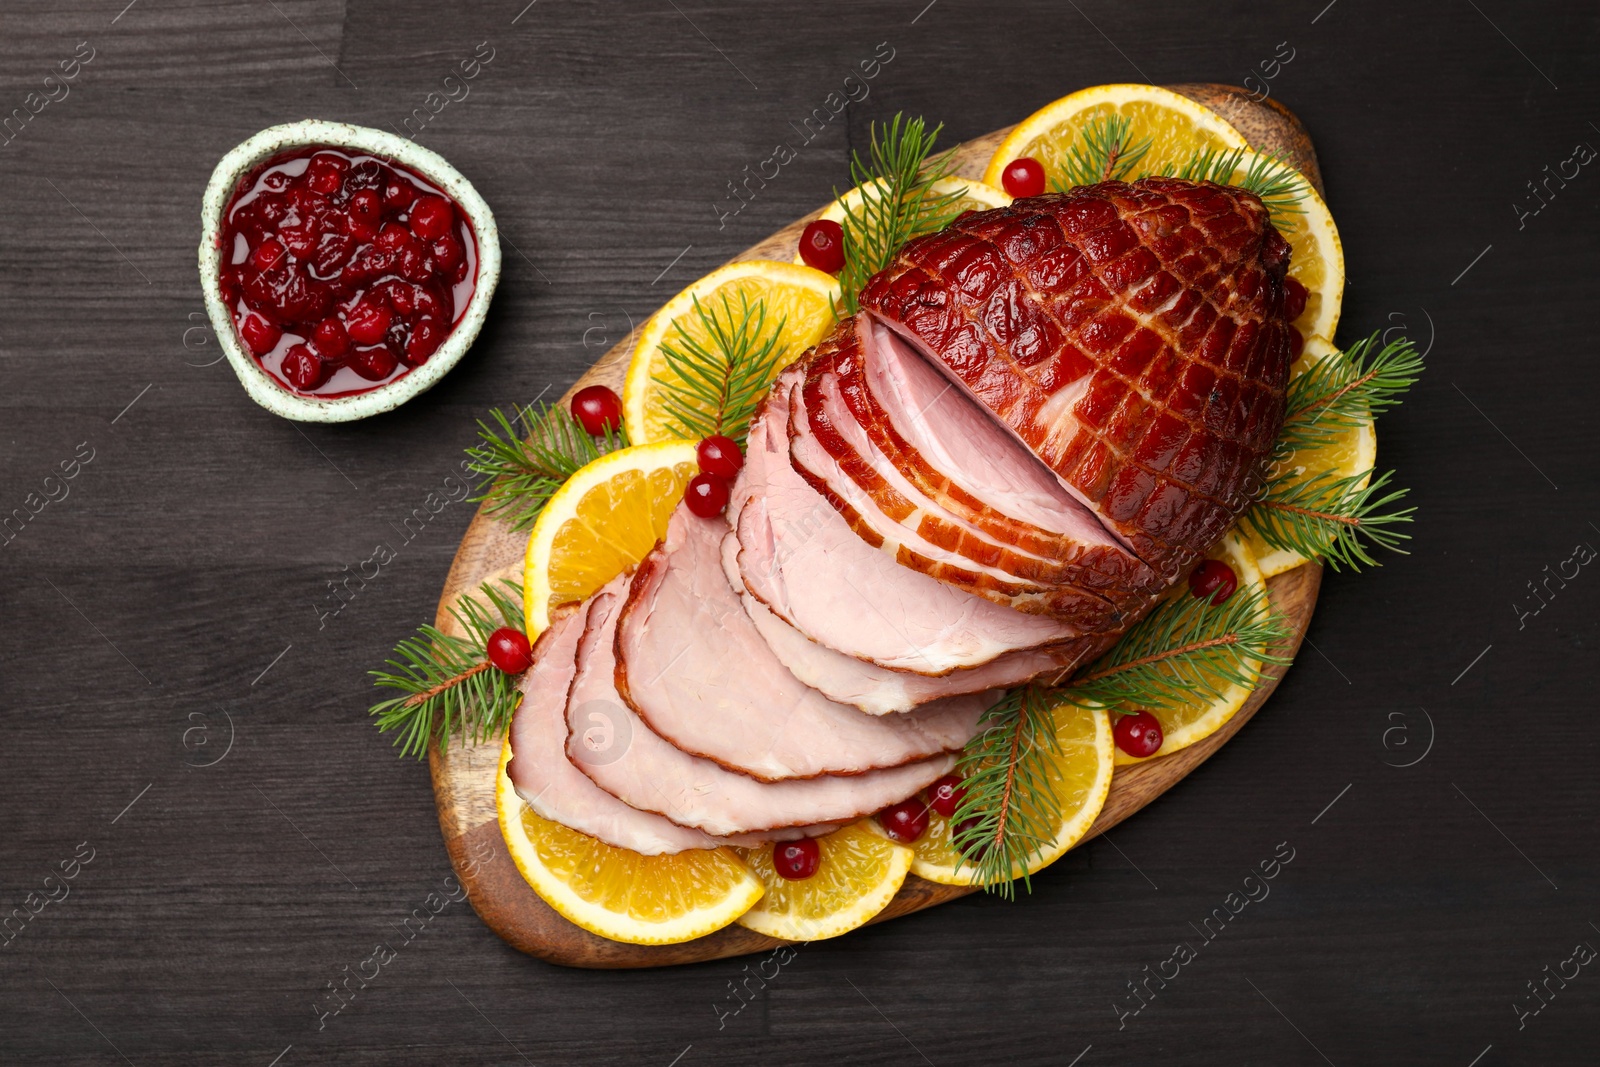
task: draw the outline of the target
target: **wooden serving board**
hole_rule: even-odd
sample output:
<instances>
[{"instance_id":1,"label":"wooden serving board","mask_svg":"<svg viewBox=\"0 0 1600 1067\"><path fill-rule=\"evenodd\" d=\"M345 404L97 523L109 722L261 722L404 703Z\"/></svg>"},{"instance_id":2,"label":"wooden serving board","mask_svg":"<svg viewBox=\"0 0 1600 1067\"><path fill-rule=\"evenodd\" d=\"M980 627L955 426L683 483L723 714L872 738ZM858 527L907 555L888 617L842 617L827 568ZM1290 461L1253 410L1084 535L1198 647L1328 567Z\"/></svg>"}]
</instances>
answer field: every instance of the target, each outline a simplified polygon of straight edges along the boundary
<instances>
[{"instance_id":1,"label":"wooden serving board","mask_svg":"<svg viewBox=\"0 0 1600 1067\"><path fill-rule=\"evenodd\" d=\"M591 968L640 968L694 962L768 950L782 943L735 925L689 943L663 946L636 946L609 941L573 925L548 906L522 879L504 845L496 818L495 789L501 741L480 745L452 743L447 752L432 748L430 766L442 832L454 867L476 911L487 925L515 948L556 964ZM1102 812L1085 840L1117 824L1160 796L1228 741L1265 702L1286 668L1278 667L1229 723L1207 739L1171 755L1117 770ZM1195 83L1170 87L1218 112L1239 129L1256 149L1281 153L1321 190L1321 176L1309 138L1294 115L1275 101L1256 102L1240 88ZM447 611L460 595L495 577L519 578L528 535L515 533L480 509L466 532L444 586L436 622L442 629L451 622ZM1270 602L1293 623L1291 654L1299 648L1314 608L1321 579L1321 567L1310 563L1269 580ZM939 885L910 875L890 905L872 921L881 922L967 895L974 888ZM592 384L605 384L620 392L635 337L631 334L597 362L567 393ZM963 143L955 153L955 174L978 180L1009 128ZM734 258L788 261L794 256L801 231L815 211Z\"/></svg>"}]
</instances>

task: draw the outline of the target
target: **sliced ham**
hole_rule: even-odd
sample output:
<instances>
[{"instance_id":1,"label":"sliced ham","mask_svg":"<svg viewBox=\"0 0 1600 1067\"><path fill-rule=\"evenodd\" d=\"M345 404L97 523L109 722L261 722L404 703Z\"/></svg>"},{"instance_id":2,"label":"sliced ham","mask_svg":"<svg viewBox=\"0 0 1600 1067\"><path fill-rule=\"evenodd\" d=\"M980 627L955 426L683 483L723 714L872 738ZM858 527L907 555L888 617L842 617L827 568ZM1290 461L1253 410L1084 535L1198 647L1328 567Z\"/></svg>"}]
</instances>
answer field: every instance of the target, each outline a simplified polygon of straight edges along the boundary
<instances>
[{"instance_id":1,"label":"sliced ham","mask_svg":"<svg viewBox=\"0 0 1600 1067\"><path fill-rule=\"evenodd\" d=\"M891 670L843 654L814 641L780 619L746 591L740 591L741 604L772 653L800 681L839 703L849 704L871 715L887 715L906 711L955 694L995 691L1075 666L1090 649L1086 640L1041 649L1007 653L981 666L934 677ZM737 563L739 545L731 531L723 541L723 563L732 580L738 580ZM983 700L993 702L988 692Z\"/></svg>"},{"instance_id":2,"label":"sliced ham","mask_svg":"<svg viewBox=\"0 0 1600 1067\"><path fill-rule=\"evenodd\" d=\"M718 836L757 833L855 820L914 794L953 768L955 756L945 755L852 776L823 776L766 783L727 769L710 760L683 752L653 732L620 698L615 686L615 633L623 602L622 584L613 584L591 599L577 653L578 666L567 698L567 755L572 764L606 792L633 807L663 815L675 823ZM598 747L584 736L592 731L600 731Z\"/></svg>"},{"instance_id":3,"label":"sliced ham","mask_svg":"<svg viewBox=\"0 0 1600 1067\"><path fill-rule=\"evenodd\" d=\"M728 842L674 823L660 815L633 808L598 787L567 759L566 697L576 669L577 648L584 629L584 608L556 618L533 646L534 663L521 680L522 700L513 718L510 736L513 757L506 770L517 792L540 816L615 846L650 855L713 848Z\"/></svg>"},{"instance_id":4,"label":"sliced ham","mask_svg":"<svg viewBox=\"0 0 1600 1067\"><path fill-rule=\"evenodd\" d=\"M778 659L743 608L719 560L727 523L720 518L701 519L681 505L670 519L665 540L640 564L632 579L615 636L616 690L650 730L682 751L714 761L726 769L766 781L862 773L960 750L976 731L978 720L993 697L980 693L947 697L906 715L869 716L802 683Z\"/></svg>"},{"instance_id":5,"label":"sliced ham","mask_svg":"<svg viewBox=\"0 0 1600 1067\"><path fill-rule=\"evenodd\" d=\"M893 669L934 676L981 665L1006 653L1056 644L1081 635L1079 630L1063 622L1006 608L900 565L859 538L833 508L797 474L790 465L780 399L801 373L797 370L783 375L752 423L745 464L734 486L730 507L740 548L738 567L746 589L776 615L814 641L852 657Z\"/></svg>"}]
</instances>

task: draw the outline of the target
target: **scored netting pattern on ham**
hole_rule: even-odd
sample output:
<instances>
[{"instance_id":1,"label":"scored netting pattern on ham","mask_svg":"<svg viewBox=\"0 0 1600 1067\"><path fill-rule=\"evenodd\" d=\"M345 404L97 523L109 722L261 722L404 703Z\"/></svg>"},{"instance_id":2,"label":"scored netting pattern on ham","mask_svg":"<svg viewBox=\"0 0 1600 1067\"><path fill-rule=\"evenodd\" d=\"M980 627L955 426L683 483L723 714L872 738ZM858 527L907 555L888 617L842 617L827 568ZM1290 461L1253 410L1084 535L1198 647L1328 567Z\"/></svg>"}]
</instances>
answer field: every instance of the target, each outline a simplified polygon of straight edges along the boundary
<instances>
[{"instance_id":1,"label":"scored netting pattern on ham","mask_svg":"<svg viewBox=\"0 0 1600 1067\"><path fill-rule=\"evenodd\" d=\"M916 342L1023 441L1145 561L1171 580L1209 548L1247 505L1280 428L1293 347L1283 285L1291 252L1256 196L1236 188L1153 177L1132 183L1111 182L1015 202L1009 207L968 215L944 231L911 241L863 290L860 302Z\"/></svg>"}]
</instances>

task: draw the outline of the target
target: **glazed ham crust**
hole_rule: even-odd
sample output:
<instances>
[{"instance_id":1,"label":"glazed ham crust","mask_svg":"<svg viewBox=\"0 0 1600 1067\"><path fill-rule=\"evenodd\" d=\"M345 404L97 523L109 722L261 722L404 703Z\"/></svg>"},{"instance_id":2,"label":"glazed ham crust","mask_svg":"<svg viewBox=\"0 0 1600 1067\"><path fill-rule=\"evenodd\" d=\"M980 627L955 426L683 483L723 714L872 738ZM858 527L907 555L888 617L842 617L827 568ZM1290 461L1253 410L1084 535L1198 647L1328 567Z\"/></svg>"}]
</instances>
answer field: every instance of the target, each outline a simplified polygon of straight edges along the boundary
<instances>
[{"instance_id":1,"label":"glazed ham crust","mask_svg":"<svg viewBox=\"0 0 1600 1067\"><path fill-rule=\"evenodd\" d=\"M1284 313L1284 280L1291 251L1257 197L1237 188L1166 178L1147 178L1131 183L1111 182L1017 201L1008 207L972 214L943 231L914 240L862 290L860 304L916 343L1048 465L1139 558L1171 581L1211 546L1248 504L1282 423L1293 330Z\"/></svg>"}]
</instances>

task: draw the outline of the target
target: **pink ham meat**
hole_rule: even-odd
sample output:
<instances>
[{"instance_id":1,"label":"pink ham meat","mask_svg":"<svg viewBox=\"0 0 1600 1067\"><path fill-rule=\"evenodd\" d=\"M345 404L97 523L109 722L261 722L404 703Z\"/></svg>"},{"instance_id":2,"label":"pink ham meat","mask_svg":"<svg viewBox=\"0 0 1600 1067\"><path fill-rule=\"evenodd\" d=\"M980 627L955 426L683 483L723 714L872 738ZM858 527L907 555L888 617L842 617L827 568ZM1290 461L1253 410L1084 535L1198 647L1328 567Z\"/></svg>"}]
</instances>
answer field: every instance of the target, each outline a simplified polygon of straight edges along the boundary
<instances>
[{"instance_id":1,"label":"pink ham meat","mask_svg":"<svg viewBox=\"0 0 1600 1067\"><path fill-rule=\"evenodd\" d=\"M654 732L622 701L615 687L615 637L624 597L623 577L595 595L589 605L577 653L578 667L567 695L567 755L573 765L607 793L630 806L662 815L675 823L721 837L755 833L779 837L771 832L800 826L813 833L821 825L855 820L911 796L953 768L955 756L941 755L895 767L851 775L762 782L676 748Z\"/></svg>"},{"instance_id":2,"label":"pink ham meat","mask_svg":"<svg viewBox=\"0 0 1600 1067\"><path fill-rule=\"evenodd\" d=\"M583 632L585 608L557 617L533 646L534 664L520 682L523 698L513 718L510 735L513 757L506 770L517 792L540 816L613 845L650 856L713 847L728 843L697 830L682 827L661 816L633 808L598 787L566 758L566 696L576 669L577 648Z\"/></svg>"},{"instance_id":3,"label":"pink ham meat","mask_svg":"<svg viewBox=\"0 0 1600 1067\"><path fill-rule=\"evenodd\" d=\"M1170 582L1213 544L1249 503L1281 426L1294 333L1285 313L1285 277L1291 252L1257 197L1240 189L1170 178L1148 178L1132 183L1111 182L1018 201L1007 207L968 215L943 231L913 240L862 291L859 303L908 338L1034 452L1138 557Z\"/></svg>"},{"instance_id":4,"label":"pink ham meat","mask_svg":"<svg viewBox=\"0 0 1600 1067\"><path fill-rule=\"evenodd\" d=\"M720 548L729 527L720 517L702 520L681 504L669 521L666 539L642 562L633 577L615 634L616 690L649 730L684 752L709 759L727 769L765 781L856 774L960 750L975 733L980 716L997 694L977 693L938 700L911 714L871 717L798 681L773 653L743 608L723 569Z\"/></svg>"},{"instance_id":5,"label":"pink ham meat","mask_svg":"<svg viewBox=\"0 0 1600 1067\"><path fill-rule=\"evenodd\" d=\"M848 656L894 670L934 676L984 664L1006 653L1058 644L1081 635L1079 630L1056 619L1014 611L898 564L857 536L829 503L796 474L790 465L783 414L788 392L804 369L793 369L782 375L751 425L745 466L734 485L728 512L739 542L738 569L746 590L782 620L816 642Z\"/></svg>"},{"instance_id":6,"label":"pink ham meat","mask_svg":"<svg viewBox=\"0 0 1600 1067\"><path fill-rule=\"evenodd\" d=\"M872 716L903 712L955 694L1003 689L1080 663L1089 648L1086 641L1004 654L981 666L934 677L891 670L851 657L813 641L777 617L746 590L739 594L743 607L774 656L800 681L835 701L852 706ZM723 541L723 563L732 581L740 580L737 572L738 541L730 532Z\"/></svg>"}]
</instances>

